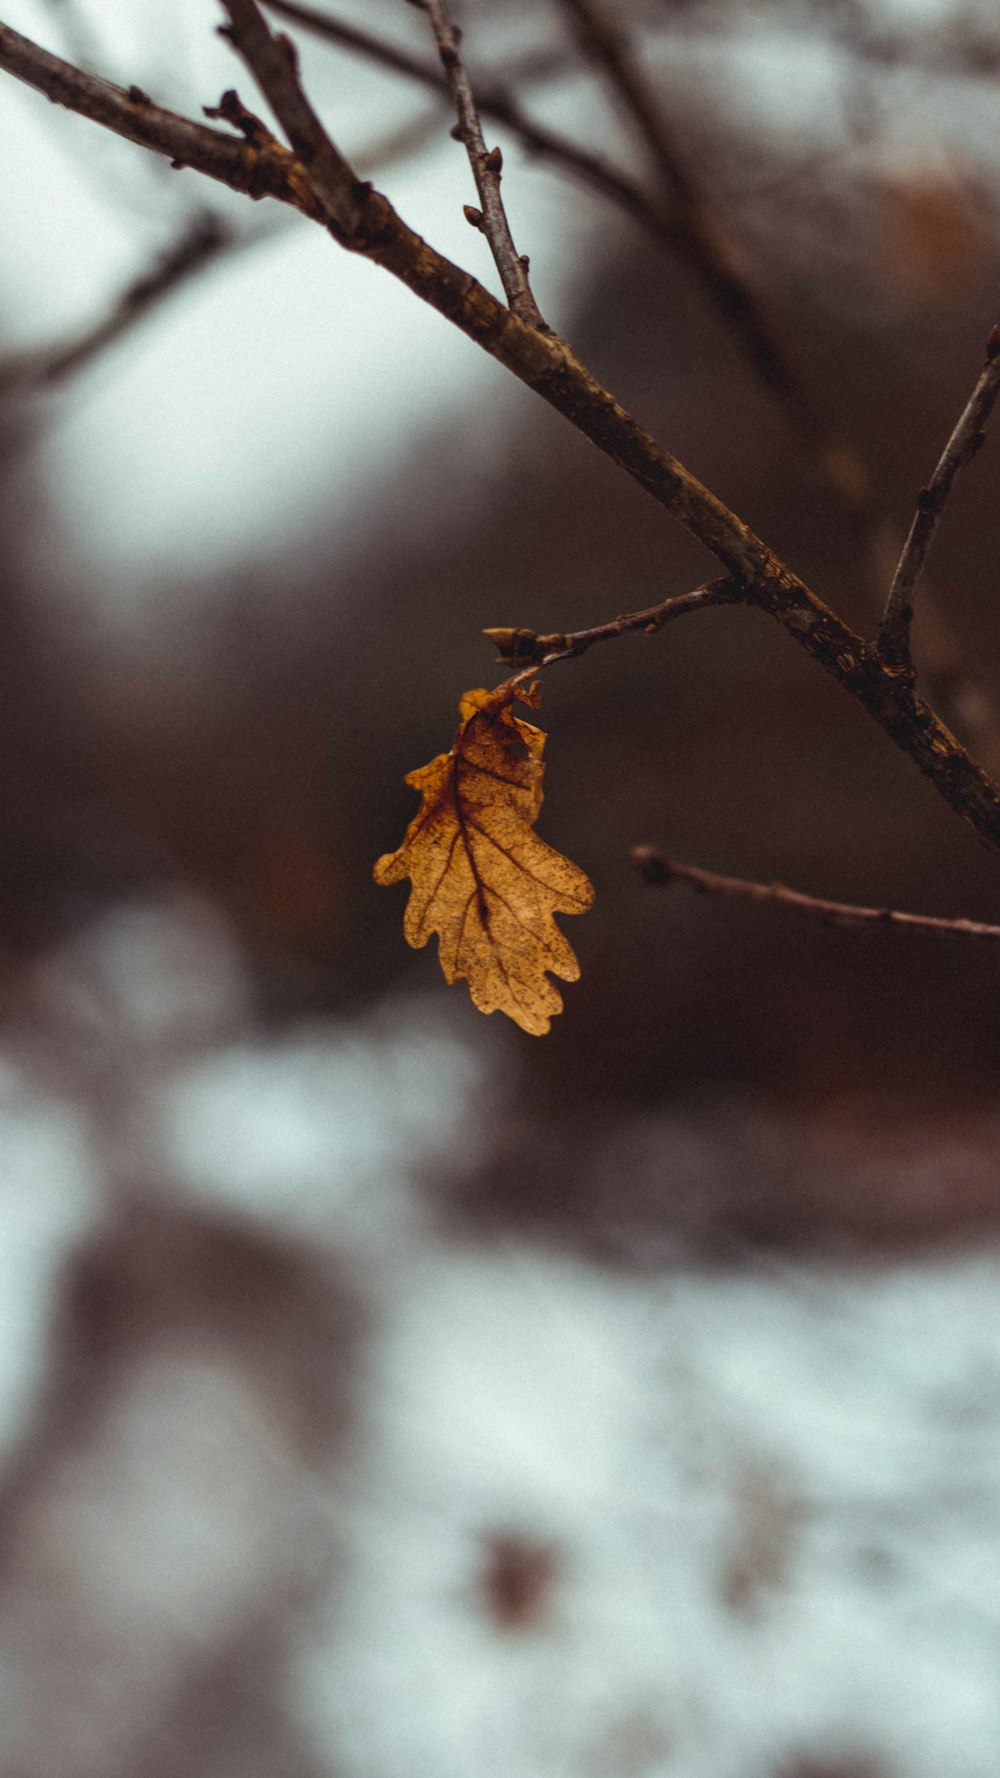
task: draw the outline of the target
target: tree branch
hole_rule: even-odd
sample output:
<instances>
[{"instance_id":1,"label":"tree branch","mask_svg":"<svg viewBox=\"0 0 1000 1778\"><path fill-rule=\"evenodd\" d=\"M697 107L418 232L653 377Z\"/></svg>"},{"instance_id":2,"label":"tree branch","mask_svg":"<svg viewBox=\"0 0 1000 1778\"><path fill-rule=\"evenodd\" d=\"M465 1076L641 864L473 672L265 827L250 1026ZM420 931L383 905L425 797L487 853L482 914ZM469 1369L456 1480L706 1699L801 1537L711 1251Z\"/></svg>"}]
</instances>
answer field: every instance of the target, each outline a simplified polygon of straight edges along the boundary
<instances>
[{"instance_id":1,"label":"tree branch","mask_svg":"<svg viewBox=\"0 0 1000 1778\"><path fill-rule=\"evenodd\" d=\"M258 7L249 0L223 0L232 24L219 30L228 37L246 63L279 120L291 146L305 170L314 193L323 204L328 226L349 240L355 234L360 218L357 176L332 141L310 103L298 77L297 55L289 38L272 33Z\"/></svg>"},{"instance_id":2,"label":"tree branch","mask_svg":"<svg viewBox=\"0 0 1000 1778\"><path fill-rule=\"evenodd\" d=\"M310 107L289 89L298 81L289 49L263 43L271 35L254 0L225 0L242 42L261 64L261 85L286 131L301 131L309 165L275 148L260 149L181 119L75 69L0 25L0 64L68 106L173 159L185 141L188 162L237 189L271 192L327 226L339 244L380 264L560 413L713 553L742 590L744 600L765 610L862 705L991 849L1000 853L1000 788L985 775L931 710L882 661L876 649L850 630L750 529L638 424L593 377L562 338L530 328L479 284L410 230L382 194L359 182L338 152L325 153L325 134ZM348 234L342 218L355 218Z\"/></svg>"},{"instance_id":3,"label":"tree branch","mask_svg":"<svg viewBox=\"0 0 1000 1778\"><path fill-rule=\"evenodd\" d=\"M677 247L676 232L671 218L654 204L642 187L602 157L530 118L506 87L486 86L477 81L476 97L480 114L509 129L529 151L575 175L600 194L616 202L637 221L646 226L670 248ZM384 39L295 0L265 0L266 9L341 47L355 50L374 62L443 94L447 92L442 72Z\"/></svg>"},{"instance_id":4,"label":"tree branch","mask_svg":"<svg viewBox=\"0 0 1000 1778\"><path fill-rule=\"evenodd\" d=\"M1000 328L994 325L988 341L985 364L973 392L951 434L929 484L919 493L916 511L894 576L879 633L878 648L884 660L897 671L912 673L910 635L916 586L931 548L943 510L958 475L985 442L984 428L1000 393Z\"/></svg>"},{"instance_id":5,"label":"tree branch","mask_svg":"<svg viewBox=\"0 0 1000 1778\"><path fill-rule=\"evenodd\" d=\"M138 86L125 89L70 64L0 22L0 67L56 103L171 161L177 169L188 167L253 198L274 197L318 221L322 213L297 158L279 144L257 148L240 138L195 122L156 104Z\"/></svg>"},{"instance_id":6,"label":"tree branch","mask_svg":"<svg viewBox=\"0 0 1000 1778\"><path fill-rule=\"evenodd\" d=\"M698 892L731 896L807 914L829 924L889 926L944 936L1000 941L1000 926L963 919L948 919L840 902L812 896L792 889L779 882L764 883L720 874L667 859L652 846L636 846L632 850L633 861L646 882L655 886L667 886L674 881L686 883Z\"/></svg>"},{"instance_id":7,"label":"tree branch","mask_svg":"<svg viewBox=\"0 0 1000 1778\"><path fill-rule=\"evenodd\" d=\"M605 159L534 122L505 88L477 88L480 113L509 128L527 147L618 205L668 250L686 259L763 386L779 401L819 483L828 490L853 528L865 553L872 598L880 601L888 562L899 555L903 539L878 511L870 469L853 443L836 428L814 400L733 249L691 178L645 77L629 53L624 34L587 3L573 6L584 47L615 83L651 147L665 183L666 201L659 201ZM944 614L935 607L933 627L924 635L924 668L933 692L989 758L997 754L998 718L990 698L968 672ZM268 8L324 38L441 92L439 71L394 45L296 0L264 0Z\"/></svg>"},{"instance_id":8,"label":"tree branch","mask_svg":"<svg viewBox=\"0 0 1000 1778\"><path fill-rule=\"evenodd\" d=\"M460 51L460 35L452 25L445 0L413 0L425 10L432 25L438 52L459 119L453 135L464 144L482 207L481 213L467 205L465 213L469 221L485 234L510 307L527 325L544 330L546 325L530 288L527 257L517 254L501 194L502 153L498 147L488 150L483 136L475 96Z\"/></svg>"},{"instance_id":9,"label":"tree branch","mask_svg":"<svg viewBox=\"0 0 1000 1778\"><path fill-rule=\"evenodd\" d=\"M585 653L596 644L616 639L622 634L638 631L648 635L658 633L666 624L683 615L715 605L739 603L746 597L739 582L725 576L685 594L672 596L654 606L618 617L602 625L571 633L538 634L527 628L492 627L482 633L493 643L503 664L528 670L515 675L518 684L531 677L535 671Z\"/></svg>"}]
</instances>

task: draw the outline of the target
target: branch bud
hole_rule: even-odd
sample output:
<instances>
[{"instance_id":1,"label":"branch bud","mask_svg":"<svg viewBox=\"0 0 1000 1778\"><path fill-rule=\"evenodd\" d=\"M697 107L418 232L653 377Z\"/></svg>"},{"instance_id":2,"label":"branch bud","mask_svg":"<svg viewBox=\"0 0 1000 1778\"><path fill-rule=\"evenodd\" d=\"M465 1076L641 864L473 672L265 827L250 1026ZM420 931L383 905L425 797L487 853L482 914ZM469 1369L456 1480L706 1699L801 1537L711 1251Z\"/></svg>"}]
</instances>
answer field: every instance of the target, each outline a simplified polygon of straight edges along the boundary
<instances>
[{"instance_id":1,"label":"branch bud","mask_svg":"<svg viewBox=\"0 0 1000 1778\"><path fill-rule=\"evenodd\" d=\"M636 845L631 848L631 858L639 873L648 884L660 886L669 882L672 874L668 862L656 848L648 845Z\"/></svg>"}]
</instances>

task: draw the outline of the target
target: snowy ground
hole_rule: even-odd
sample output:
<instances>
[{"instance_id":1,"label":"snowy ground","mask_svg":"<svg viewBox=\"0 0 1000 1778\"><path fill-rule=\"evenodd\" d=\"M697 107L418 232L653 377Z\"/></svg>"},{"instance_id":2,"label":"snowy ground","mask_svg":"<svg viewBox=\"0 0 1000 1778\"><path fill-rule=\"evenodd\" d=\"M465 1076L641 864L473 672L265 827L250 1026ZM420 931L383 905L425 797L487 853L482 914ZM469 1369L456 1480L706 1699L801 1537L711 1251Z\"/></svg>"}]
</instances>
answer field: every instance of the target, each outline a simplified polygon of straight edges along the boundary
<instances>
[{"instance_id":1,"label":"snowy ground","mask_svg":"<svg viewBox=\"0 0 1000 1778\"><path fill-rule=\"evenodd\" d=\"M478 1243L445 1227L430 1181L472 1158L490 1129L481 1112L508 1068L503 1037L487 1025L478 1056L420 1003L387 1009L358 1028L318 1028L266 1043L240 1034L240 963L220 926L199 904L181 900L106 921L38 972L19 1065L6 1076L2 1427L9 1479L0 1506L0 1766L20 1778L144 1773L339 1778L569 1778L773 1778L824 1772L989 1778L1000 1739L1000 1259L993 1250L874 1265L754 1257L724 1268L609 1271L516 1238ZM51 1332L69 1255L130 1216L127 1180L165 1219L119 1245L107 1272L124 1304L122 1354L80 1354L65 1416L45 1408ZM180 1704L228 1648L243 1679L215 1710L227 1751L178 1751ZM308 1398L314 1421L347 1378L352 1407L333 1435L304 1437L297 1415ZM243 1231L197 1281L197 1244L221 1214ZM237 1759L227 1738L266 1693L282 1728L254 1729ZM344 1294L363 1311L348 1339L332 1307ZM78 1411L84 1362L96 1367L90 1409ZM115 1107L98 1088L126 1080ZM298 1256L285 1278L271 1252Z\"/></svg>"}]
</instances>

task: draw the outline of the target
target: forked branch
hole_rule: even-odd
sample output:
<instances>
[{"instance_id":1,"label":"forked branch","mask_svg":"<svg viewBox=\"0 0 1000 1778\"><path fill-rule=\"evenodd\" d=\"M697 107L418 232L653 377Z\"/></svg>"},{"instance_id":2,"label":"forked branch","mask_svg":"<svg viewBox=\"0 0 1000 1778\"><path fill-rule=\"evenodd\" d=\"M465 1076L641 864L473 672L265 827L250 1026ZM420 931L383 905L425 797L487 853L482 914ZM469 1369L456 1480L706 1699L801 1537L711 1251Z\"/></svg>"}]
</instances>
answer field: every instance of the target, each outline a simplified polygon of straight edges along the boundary
<instances>
[{"instance_id":1,"label":"forked branch","mask_svg":"<svg viewBox=\"0 0 1000 1778\"><path fill-rule=\"evenodd\" d=\"M644 845L632 848L633 861L646 882L655 886L667 886L676 881L686 884L696 891L775 905L785 910L804 913L830 925L886 926L942 936L1000 941L1000 926L963 919L949 919L841 902L813 896L792 889L777 881L766 883L728 876L668 859L655 848Z\"/></svg>"},{"instance_id":2,"label":"forked branch","mask_svg":"<svg viewBox=\"0 0 1000 1778\"><path fill-rule=\"evenodd\" d=\"M576 176L595 191L619 204L634 220L650 228L668 247L677 246L676 231L668 214L656 206L640 185L602 156L530 117L509 88L477 80L476 97L479 113L511 131L531 153ZM361 54L371 61L439 93L447 94L443 72L376 34L296 0L265 0L267 10L298 24L317 37Z\"/></svg>"},{"instance_id":3,"label":"forked branch","mask_svg":"<svg viewBox=\"0 0 1000 1778\"><path fill-rule=\"evenodd\" d=\"M308 99L298 76L297 54L289 38L271 32L258 7L249 0L225 0L231 24L222 28L253 72L262 93L268 99L307 175L310 186L323 205L328 226L348 240L355 234L360 218L356 175L332 141Z\"/></svg>"}]
</instances>

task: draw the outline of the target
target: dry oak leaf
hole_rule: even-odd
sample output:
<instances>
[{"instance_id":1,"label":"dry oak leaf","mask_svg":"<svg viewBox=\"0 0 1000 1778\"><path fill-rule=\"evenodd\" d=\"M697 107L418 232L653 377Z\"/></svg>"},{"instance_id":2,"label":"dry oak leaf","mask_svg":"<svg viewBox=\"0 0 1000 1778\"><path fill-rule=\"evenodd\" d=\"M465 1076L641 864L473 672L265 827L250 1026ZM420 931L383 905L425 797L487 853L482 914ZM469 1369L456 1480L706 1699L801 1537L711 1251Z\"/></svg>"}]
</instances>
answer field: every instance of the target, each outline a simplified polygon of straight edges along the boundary
<instances>
[{"instance_id":1,"label":"dry oak leaf","mask_svg":"<svg viewBox=\"0 0 1000 1778\"><path fill-rule=\"evenodd\" d=\"M422 794L422 803L398 851L380 857L374 868L375 881L384 885L411 878L412 888L404 919L404 935L413 948L423 947L434 932L439 935L439 961L448 984L466 977L474 1004L485 1014L500 1009L529 1033L542 1036L564 1004L547 971L567 981L579 979L579 962L553 915L584 913L592 905L594 890L584 872L541 840L533 830L542 802L544 732L514 716L509 702L486 690L474 690L459 700L460 723L452 749L407 776L406 782Z\"/></svg>"}]
</instances>

